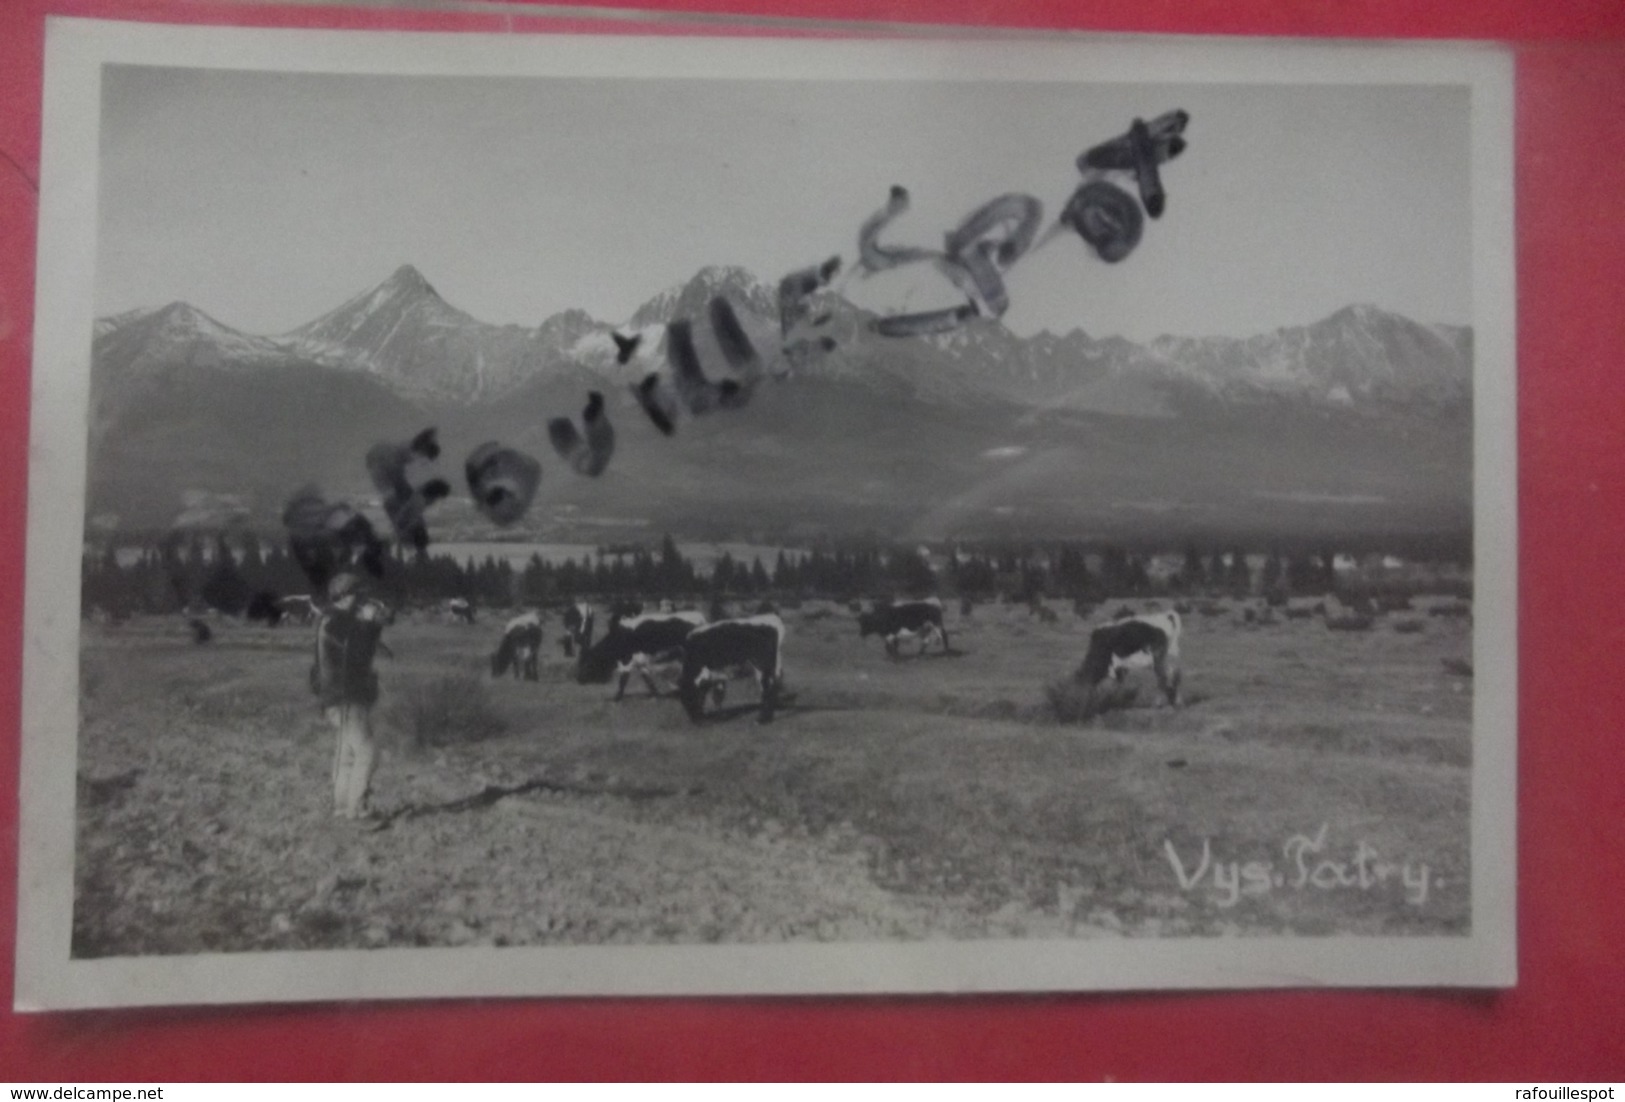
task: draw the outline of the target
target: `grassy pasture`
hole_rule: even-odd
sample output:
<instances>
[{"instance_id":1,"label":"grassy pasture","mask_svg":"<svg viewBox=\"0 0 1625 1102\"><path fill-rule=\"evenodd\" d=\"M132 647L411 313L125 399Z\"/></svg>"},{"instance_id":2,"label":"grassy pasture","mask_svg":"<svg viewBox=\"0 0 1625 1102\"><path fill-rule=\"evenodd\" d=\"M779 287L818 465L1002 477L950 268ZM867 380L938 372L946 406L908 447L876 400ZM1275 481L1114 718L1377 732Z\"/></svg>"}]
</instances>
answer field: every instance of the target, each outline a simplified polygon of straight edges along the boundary
<instances>
[{"instance_id":1,"label":"grassy pasture","mask_svg":"<svg viewBox=\"0 0 1625 1102\"><path fill-rule=\"evenodd\" d=\"M771 725L755 722L755 684L735 681L722 710L693 726L673 698L650 699L636 679L620 704L607 686L575 685L550 622L540 683L489 680L486 660L501 627L494 616L472 627L406 619L389 629L376 728L386 751L373 790L385 823L370 829L329 817L332 739L306 688L310 630L222 625L213 643L196 647L178 618L83 629L74 954L92 956L285 948L1008 937L1451 934L1467 932L1471 682L1443 666L1471 653L1467 620L1424 617L1423 630L1330 632L1319 619L1248 627L1238 615L1184 618L1185 708L1159 708L1150 671L1135 674L1135 703L1080 726L1052 719L1043 688L1078 667L1091 625L1067 612L1047 625L1020 606L985 605L947 618L954 652L890 661L843 607L814 602L785 613L788 703ZM412 686L451 676L488 714L465 741L425 746L413 735Z\"/></svg>"}]
</instances>

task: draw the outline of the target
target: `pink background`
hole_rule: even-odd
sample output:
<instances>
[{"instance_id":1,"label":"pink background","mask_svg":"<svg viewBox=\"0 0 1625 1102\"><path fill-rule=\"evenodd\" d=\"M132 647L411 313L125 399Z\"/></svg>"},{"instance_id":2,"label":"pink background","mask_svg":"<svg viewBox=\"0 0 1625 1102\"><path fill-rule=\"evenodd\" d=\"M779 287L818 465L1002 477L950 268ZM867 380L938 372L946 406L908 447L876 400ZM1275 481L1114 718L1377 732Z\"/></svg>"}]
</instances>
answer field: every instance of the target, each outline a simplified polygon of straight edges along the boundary
<instances>
[{"instance_id":1,"label":"pink background","mask_svg":"<svg viewBox=\"0 0 1625 1102\"><path fill-rule=\"evenodd\" d=\"M1309 37L1476 38L1517 46L1517 193L1520 518L1519 987L1501 993L1307 992L881 999L559 1000L326 1005L17 1016L0 1010L0 1081L344 1079L1299 1079L1453 1079L1564 1082L1625 1079L1625 644L1625 154L1625 7L1614 0L1460 0L1424 6L1407 0L1095 0L1028 0L999 6L970 0L823 0L646 1L645 8L1041 28ZM10 1003L15 915L18 737L29 383L37 196L22 174L0 157L0 551L0 725L0 994ZM8 0L0 5L0 150L37 180L43 23L47 13L142 20L365 28L507 30L506 17L128 0Z\"/></svg>"}]
</instances>

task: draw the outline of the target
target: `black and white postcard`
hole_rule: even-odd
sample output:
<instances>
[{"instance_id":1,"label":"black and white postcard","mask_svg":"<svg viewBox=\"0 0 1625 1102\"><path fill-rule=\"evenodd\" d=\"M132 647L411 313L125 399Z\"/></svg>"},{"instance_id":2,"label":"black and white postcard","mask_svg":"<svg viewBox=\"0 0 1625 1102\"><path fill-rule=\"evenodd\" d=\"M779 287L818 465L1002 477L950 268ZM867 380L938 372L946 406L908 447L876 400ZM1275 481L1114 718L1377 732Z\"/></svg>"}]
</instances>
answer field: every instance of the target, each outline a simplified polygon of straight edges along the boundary
<instances>
[{"instance_id":1,"label":"black and white postcard","mask_svg":"<svg viewBox=\"0 0 1625 1102\"><path fill-rule=\"evenodd\" d=\"M445 996L946 992L1305 986L1502 986L1514 983L1515 416L1511 60L1495 47L1128 39L457 35L233 29L52 20L48 29L29 502L18 982L19 1008Z\"/></svg>"}]
</instances>

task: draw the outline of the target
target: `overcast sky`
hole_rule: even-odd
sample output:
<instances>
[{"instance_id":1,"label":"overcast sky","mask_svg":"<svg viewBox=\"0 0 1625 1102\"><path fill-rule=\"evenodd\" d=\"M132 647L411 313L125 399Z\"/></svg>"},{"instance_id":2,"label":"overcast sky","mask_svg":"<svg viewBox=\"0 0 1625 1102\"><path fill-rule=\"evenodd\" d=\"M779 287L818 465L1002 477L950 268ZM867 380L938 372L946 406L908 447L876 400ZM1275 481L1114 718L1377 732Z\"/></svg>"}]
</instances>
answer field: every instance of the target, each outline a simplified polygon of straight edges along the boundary
<instances>
[{"instance_id":1,"label":"overcast sky","mask_svg":"<svg viewBox=\"0 0 1625 1102\"><path fill-rule=\"evenodd\" d=\"M1352 302L1369 302L1427 322L1470 323L1469 99L1465 88L1354 86L1224 86L462 78L288 74L108 67L104 79L96 313L185 300L238 330L272 335L306 323L411 262L451 304L486 322L532 325L571 306L618 324L643 301L707 264L741 264L768 281L837 252L852 260L858 227L896 183L909 187L915 203L886 239L932 246L977 204L1004 192L1031 193L1052 219L1080 180L1073 162L1082 149L1175 106L1191 112L1187 152L1164 168L1169 207L1129 260L1108 267L1068 235L1022 261L1008 274L1009 326L1021 334L1082 328L1094 336L1247 335L1314 321ZM915 291L875 279L853 293L869 307L921 308Z\"/></svg>"}]
</instances>

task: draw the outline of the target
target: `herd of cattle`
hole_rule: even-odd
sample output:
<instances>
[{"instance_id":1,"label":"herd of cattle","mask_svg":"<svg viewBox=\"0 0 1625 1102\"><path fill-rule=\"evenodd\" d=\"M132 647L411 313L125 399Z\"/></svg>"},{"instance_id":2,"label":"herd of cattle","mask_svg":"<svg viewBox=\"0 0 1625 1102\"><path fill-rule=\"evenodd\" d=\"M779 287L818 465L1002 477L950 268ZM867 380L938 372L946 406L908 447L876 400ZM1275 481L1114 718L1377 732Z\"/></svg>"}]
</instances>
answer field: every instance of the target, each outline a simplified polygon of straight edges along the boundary
<instances>
[{"instance_id":1,"label":"herd of cattle","mask_svg":"<svg viewBox=\"0 0 1625 1102\"><path fill-rule=\"evenodd\" d=\"M711 619L697 610L618 608L608 610L604 635L595 637L600 614L590 605L575 602L562 611L561 649L575 661L575 679L581 684L616 682L615 700L622 699L633 673L641 677L653 697L660 694L653 674L656 666L678 667L676 695L692 720L701 720L708 697L714 706L723 702L729 680L739 677L755 678L760 689L759 721L771 721L784 686L783 657L784 621L769 604L744 617ZM1131 668L1151 667L1169 704L1179 704L1181 618L1176 611L1129 613L1091 632L1088 650L1075 676L1093 692L1110 679L1121 680ZM929 598L855 608L860 638L880 637L889 658L901 658L903 645L916 642L921 655L935 645L950 654L951 646L940 599ZM508 620L490 662L492 675L536 681L543 636L541 613L532 610Z\"/></svg>"},{"instance_id":2,"label":"herd of cattle","mask_svg":"<svg viewBox=\"0 0 1625 1102\"><path fill-rule=\"evenodd\" d=\"M599 610L586 603L571 603L558 610L562 630L559 642L566 657L573 660L575 680L583 684L616 682L615 699L620 701L633 674L639 675L652 695L659 695L655 667L677 670L677 696L691 719L701 720L707 699L720 706L731 678L751 677L760 688L759 719L770 722L783 696L785 623L769 603L746 616L730 616L718 605L708 614L663 603L653 611L628 603ZM1346 604L1330 597L1320 603L1204 600L1179 601L1169 610L1138 611L1125 605L1090 633L1087 650L1073 676L1090 696L1135 668L1150 668L1168 705L1180 704L1182 616L1238 615L1245 625L1264 627L1282 620L1321 618L1329 630L1367 630L1385 613L1416 611L1407 597L1363 598ZM862 639L878 635L889 658L901 658L904 643L917 643L919 655L934 647L952 651L941 600L934 598L851 606ZM490 662L492 676L538 681L544 636L542 612L532 610L507 620ZM270 623L319 624L325 607L308 595L281 597ZM432 611L446 622L473 625L477 618L469 600L454 598L442 602ZM1426 609L1432 616L1470 616L1470 603L1450 601ZM1027 611L1039 623L1056 623L1059 614L1040 600L1033 600ZM386 625L394 622L394 609L373 597L369 616ZM211 632L203 619L190 619L196 641L207 642ZM1420 630L1419 620L1400 618L1391 621L1395 631ZM1094 606L1081 602L1073 608L1079 617L1093 618ZM975 605L964 599L959 611L962 621L971 618Z\"/></svg>"},{"instance_id":3,"label":"herd of cattle","mask_svg":"<svg viewBox=\"0 0 1625 1102\"><path fill-rule=\"evenodd\" d=\"M561 646L579 684L616 682L615 700L622 699L632 674L640 674L653 697L661 695L653 672L657 666L677 669L676 695L692 722L704 721L707 705L722 706L730 679L753 677L759 686L758 720L767 724L786 702L783 652L786 624L770 603L747 615L731 615L717 602L707 614L662 603L655 611L629 604L602 609L603 634L599 636L600 610L581 602L555 609L562 624ZM322 602L303 596L282 597L273 607L251 609L249 618L270 623L314 623L315 656L309 683L335 730L334 813L348 819L369 817L371 777L379 759L370 716L379 695L374 656L392 656L380 635L397 617L387 602L368 595L352 575L339 575ZM1241 623L1261 630L1284 619L1321 618L1327 630L1368 630L1387 612L1414 611L1408 599L1393 598L1386 607L1370 599L1349 605L1331 596L1311 608L1288 601L1179 601L1170 609L1138 610L1125 606L1089 632L1086 651L1072 678L1084 695L1080 718L1097 715L1105 692L1114 695L1130 669L1151 668L1167 706L1181 706L1181 640L1185 616L1237 615ZM900 660L904 645L913 642L923 657L933 645L953 654L940 599L928 599L849 604L861 638L880 636L889 659ZM539 682L545 613L534 608L507 619L489 661L491 676ZM453 597L434 610L446 622L473 626L478 618L470 601ZM1460 599L1426 607L1429 616L1471 617L1471 604ZM1027 607L1035 624L1057 624L1061 615L1038 598ZM205 613L197 615L185 614L199 645L213 638ZM1420 630L1423 622L1413 616L1390 620L1393 631ZM973 622L975 603L961 598L960 625ZM1472 677L1470 662L1445 660L1451 673ZM1082 602L1073 605L1077 617L1092 621L1096 607ZM815 608L802 613L808 622L835 614L833 608Z\"/></svg>"}]
</instances>

